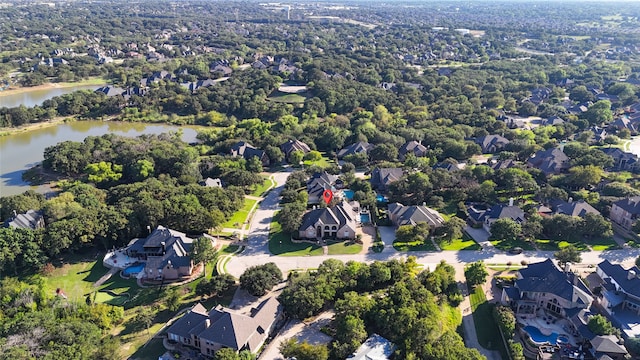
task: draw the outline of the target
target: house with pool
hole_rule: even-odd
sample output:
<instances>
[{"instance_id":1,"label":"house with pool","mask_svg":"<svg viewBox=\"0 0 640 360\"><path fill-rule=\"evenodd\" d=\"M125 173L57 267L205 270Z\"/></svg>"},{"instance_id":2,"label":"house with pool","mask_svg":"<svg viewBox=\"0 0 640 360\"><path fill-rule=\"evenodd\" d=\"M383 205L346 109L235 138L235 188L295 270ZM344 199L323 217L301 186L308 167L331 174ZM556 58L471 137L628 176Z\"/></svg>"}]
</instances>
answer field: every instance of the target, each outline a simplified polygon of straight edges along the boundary
<instances>
[{"instance_id":1,"label":"house with pool","mask_svg":"<svg viewBox=\"0 0 640 360\"><path fill-rule=\"evenodd\" d=\"M157 226L146 238L137 238L132 240L126 248L110 252L105 257L103 263L108 267L122 269L123 276L134 276L140 280L153 281L171 281L191 277L194 265L189 253L194 240L184 233L161 226Z\"/></svg>"}]
</instances>

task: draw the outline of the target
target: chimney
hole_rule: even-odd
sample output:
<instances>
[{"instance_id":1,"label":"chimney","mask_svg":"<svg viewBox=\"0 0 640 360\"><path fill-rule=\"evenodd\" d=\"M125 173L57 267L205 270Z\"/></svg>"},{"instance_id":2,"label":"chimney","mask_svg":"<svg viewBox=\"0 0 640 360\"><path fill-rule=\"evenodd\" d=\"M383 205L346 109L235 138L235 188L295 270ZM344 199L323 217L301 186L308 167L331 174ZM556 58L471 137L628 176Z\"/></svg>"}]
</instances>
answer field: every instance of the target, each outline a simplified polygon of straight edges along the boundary
<instances>
[{"instance_id":1,"label":"chimney","mask_svg":"<svg viewBox=\"0 0 640 360\"><path fill-rule=\"evenodd\" d=\"M509 198L509 206L513 206L514 204L514 200L513 198Z\"/></svg>"},{"instance_id":2,"label":"chimney","mask_svg":"<svg viewBox=\"0 0 640 360\"><path fill-rule=\"evenodd\" d=\"M572 203L573 202L573 198L571 197L568 198L568 203Z\"/></svg>"},{"instance_id":3,"label":"chimney","mask_svg":"<svg viewBox=\"0 0 640 360\"><path fill-rule=\"evenodd\" d=\"M17 211L15 210L13 210L14 217L17 217Z\"/></svg>"},{"instance_id":4,"label":"chimney","mask_svg":"<svg viewBox=\"0 0 640 360\"><path fill-rule=\"evenodd\" d=\"M211 324L211 321L208 317L205 321L205 328L209 328Z\"/></svg>"},{"instance_id":5,"label":"chimney","mask_svg":"<svg viewBox=\"0 0 640 360\"><path fill-rule=\"evenodd\" d=\"M633 270L629 270L628 273L627 279L630 280L634 279L636 276L636 272Z\"/></svg>"},{"instance_id":6,"label":"chimney","mask_svg":"<svg viewBox=\"0 0 640 360\"><path fill-rule=\"evenodd\" d=\"M426 208L426 202L424 202L423 201L422 206L425 206Z\"/></svg>"},{"instance_id":7,"label":"chimney","mask_svg":"<svg viewBox=\"0 0 640 360\"><path fill-rule=\"evenodd\" d=\"M161 242L162 254L164 255L166 252L166 244L163 240L163 242Z\"/></svg>"},{"instance_id":8,"label":"chimney","mask_svg":"<svg viewBox=\"0 0 640 360\"><path fill-rule=\"evenodd\" d=\"M571 264L570 262L566 262L564 266L564 271L565 273L569 273L571 268Z\"/></svg>"}]
</instances>

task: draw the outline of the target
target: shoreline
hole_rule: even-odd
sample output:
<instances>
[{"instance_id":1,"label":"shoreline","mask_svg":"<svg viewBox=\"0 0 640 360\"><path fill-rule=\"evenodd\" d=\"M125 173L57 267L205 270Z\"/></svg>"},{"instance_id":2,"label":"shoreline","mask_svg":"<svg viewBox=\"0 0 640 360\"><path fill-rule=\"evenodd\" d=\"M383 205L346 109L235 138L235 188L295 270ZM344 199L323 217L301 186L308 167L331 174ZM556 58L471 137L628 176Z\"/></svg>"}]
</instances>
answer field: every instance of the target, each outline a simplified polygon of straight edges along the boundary
<instances>
[{"instance_id":1,"label":"shoreline","mask_svg":"<svg viewBox=\"0 0 640 360\"><path fill-rule=\"evenodd\" d=\"M30 123L18 127L4 127L0 128L0 137L12 135L17 133L26 132L39 129L56 126L62 124L73 121L76 121L76 119L72 117L59 117L43 122Z\"/></svg>"},{"instance_id":2,"label":"shoreline","mask_svg":"<svg viewBox=\"0 0 640 360\"><path fill-rule=\"evenodd\" d=\"M107 81L101 78L90 78L81 81L75 82L67 82L53 83L51 82L39 85L28 87L9 87L8 89L0 91L0 97L21 94L32 91L56 89L67 88L71 87L78 86L102 85L107 83Z\"/></svg>"}]
</instances>

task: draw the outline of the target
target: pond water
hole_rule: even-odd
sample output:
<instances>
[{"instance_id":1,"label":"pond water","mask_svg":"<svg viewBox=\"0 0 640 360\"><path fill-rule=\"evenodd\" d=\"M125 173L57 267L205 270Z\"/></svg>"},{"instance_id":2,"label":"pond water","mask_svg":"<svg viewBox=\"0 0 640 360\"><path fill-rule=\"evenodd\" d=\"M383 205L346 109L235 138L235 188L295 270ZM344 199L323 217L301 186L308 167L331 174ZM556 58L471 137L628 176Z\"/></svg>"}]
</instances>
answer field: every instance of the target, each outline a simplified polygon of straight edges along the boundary
<instances>
[{"instance_id":1,"label":"pond water","mask_svg":"<svg viewBox=\"0 0 640 360\"><path fill-rule=\"evenodd\" d=\"M75 86L55 88L35 89L19 93L7 94L0 93L0 107L16 107L23 105L27 107L31 107L42 104L46 100L50 99L56 96L60 96L66 94L79 90L96 90L103 85L77 85Z\"/></svg>"},{"instance_id":2,"label":"pond water","mask_svg":"<svg viewBox=\"0 0 640 360\"><path fill-rule=\"evenodd\" d=\"M26 131L0 137L0 196L6 196L21 193L31 188L40 192L47 192L46 187L31 187L22 180L22 173L42 161L45 148L63 141L82 141L89 136L99 136L109 133L130 137L134 137L144 134L159 134L180 129L183 131L182 140L186 142L195 142L197 133L194 128L157 124L90 121L76 121L48 127Z\"/></svg>"}]
</instances>

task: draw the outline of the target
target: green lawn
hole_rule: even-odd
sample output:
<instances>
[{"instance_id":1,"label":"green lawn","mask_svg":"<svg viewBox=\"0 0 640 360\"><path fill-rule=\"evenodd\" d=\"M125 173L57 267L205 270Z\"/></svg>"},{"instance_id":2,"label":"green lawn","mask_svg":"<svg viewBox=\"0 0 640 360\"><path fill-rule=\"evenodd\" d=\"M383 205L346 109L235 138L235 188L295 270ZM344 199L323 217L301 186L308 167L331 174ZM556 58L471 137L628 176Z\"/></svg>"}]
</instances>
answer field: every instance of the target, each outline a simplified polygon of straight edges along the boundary
<instances>
[{"instance_id":1,"label":"green lawn","mask_svg":"<svg viewBox=\"0 0 640 360\"><path fill-rule=\"evenodd\" d=\"M241 229L247 220L251 210L258 200L249 199L245 198L243 206L241 209L234 213L232 217L226 222L221 225L222 228L232 228Z\"/></svg>"},{"instance_id":2,"label":"green lawn","mask_svg":"<svg viewBox=\"0 0 640 360\"><path fill-rule=\"evenodd\" d=\"M599 238L595 239L589 239L586 243L591 246L592 250L597 251L601 251L619 249L619 247L613 238Z\"/></svg>"},{"instance_id":3,"label":"green lawn","mask_svg":"<svg viewBox=\"0 0 640 360\"><path fill-rule=\"evenodd\" d=\"M424 241L402 242L397 241L392 244L394 248L399 251L436 251L434 245L428 240Z\"/></svg>"},{"instance_id":4,"label":"green lawn","mask_svg":"<svg viewBox=\"0 0 640 360\"><path fill-rule=\"evenodd\" d=\"M495 248L506 251L515 247L519 247L525 250L534 250L533 246L528 242L523 240L517 239L515 240L491 240L491 244L493 244Z\"/></svg>"},{"instance_id":5,"label":"green lawn","mask_svg":"<svg viewBox=\"0 0 640 360\"><path fill-rule=\"evenodd\" d=\"M275 182L270 178L266 178L263 183L259 185L256 185L251 195L254 196L258 197L263 195L267 190L273 186L275 186Z\"/></svg>"},{"instance_id":6,"label":"green lawn","mask_svg":"<svg viewBox=\"0 0 640 360\"><path fill-rule=\"evenodd\" d=\"M304 160L303 163L305 167L314 166L323 167L321 168L326 168L332 165L333 161L326 156L326 153L322 152L322 157L320 160L316 161Z\"/></svg>"},{"instance_id":7,"label":"green lawn","mask_svg":"<svg viewBox=\"0 0 640 360\"><path fill-rule=\"evenodd\" d=\"M132 358L139 360L156 360L163 354L167 351L164 347L162 339L155 338L150 341L148 345L144 348L140 348L133 354Z\"/></svg>"},{"instance_id":8,"label":"green lawn","mask_svg":"<svg viewBox=\"0 0 640 360\"><path fill-rule=\"evenodd\" d=\"M470 289L470 300L473 313L474 325L475 325L478 341L483 348L491 350L498 350L501 354L501 359L508 359L507 353L501 340L499 329L492 316L492 310L494 305L486 301L485 295L481 287L476 287L472 293Z\"/></svg>"},{"instance_id":9,"label":"green lawn","mask_svg":"<svg viewBox=\"0 0 640 360\"><path fill-rule=\"evenodd\" d=\"M440 244L441 249L450 251L469 250L479 250L481 247L472 239L465 233L461 239L455 239L449 243L444 242Z\"/></svg>"},{"instance_id":10,"label":"green lawn","mask_svg":"<svg viewBox=\"0 0 640 360\"><path fill-rule=\"evenodd\" d=\"M357 254L361 252L363 247L361 244L345 241L341 241L328 245L328 254L331 255Z\"/></svg>"},{"instance_id":11,"label":"green lawn","mask_svg":"<svg viewBox=\"0 0 640 360\"><path fill-rule=\"evenodd\" d=\"M541 250L550 251L556 251L571 245L575 247L581 251L589 251L588 245L584 242L578 241L557 241L546 239L535 239L536 246ZM592 247L592 249L597 251L617 249L618 247L613 239L595 239L588 242Z\"/></svg>"},{"instance_id":12,"label":"green lawn","mask_svg":"<svg viewBox=\"0 0 640 360\"><path fill-rule=\"evenodd\" d=\"M293 243L288 235L282 232L281 226L277 221L279 213L274 216L274 218L270 226L269 239L269 250L273 255L288 256L309 256L322 255L323 251L321 247L307 243Z\"/></svg>"},{"instance_id":13,"label":"green lawn","mask_svg":"<svg viewBox=\"0 0 640 360\"><path fill-rule=\"evenodd\" d=\"M267 99L267 100L275 102L295 104L301 104L306 101L306 97L298 94L292 93L286 93L275 90Z\"/></svg>"}]
</instances>

